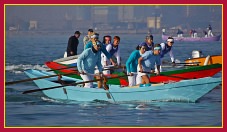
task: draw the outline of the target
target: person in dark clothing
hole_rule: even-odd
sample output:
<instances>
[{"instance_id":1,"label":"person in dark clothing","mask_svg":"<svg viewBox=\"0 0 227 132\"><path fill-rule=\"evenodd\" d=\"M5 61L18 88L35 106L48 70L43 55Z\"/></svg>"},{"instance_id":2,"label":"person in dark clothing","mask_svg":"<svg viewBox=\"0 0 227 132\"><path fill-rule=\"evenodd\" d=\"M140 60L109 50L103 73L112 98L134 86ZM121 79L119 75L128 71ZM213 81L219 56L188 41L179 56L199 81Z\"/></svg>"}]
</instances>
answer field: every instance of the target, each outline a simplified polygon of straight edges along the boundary
<instances>
[{"instance_id":1,"label":"person in dark clothing","mask_svg":"<svg viewBox=\"0 0 227 132\"><path fill-rule=\"evenodd\" d=\"M154 46L153 37L153 35L148 35L145 37L145 41L141 43L142 45L142 43L146 44L146 51L153 50ZM136 50L139 50L139 45L141 44L137 45Z\"/></svg>"},{"instance_id":2,"label":"person in dark clothing","mask_svg":"<svg viewBox=\"0 0 227 132\"><path fill-rule=\"evenodd\" d=\"M207 33L208 37L213 37L212 28L210 24L207 29L208 29L208 35Z\"/></svg>"},{"instance_id":3,"label":"person in dark clothing","mask_svg":"<svg viewBox=\"0 0 227 132\"><path fill-rule=\"evenodd\" d=\"M70 37L68 41L67 52L67 57L75 55L77 55L77 49L79 42L78 38L79 38L81 33L78 31L76 31L73 36Z\"/></svg>"},{"instance_id":4,"label":"person in dark clothing","mask_svg":"<svg viewBox=\"0 0 227 132\"><path fill-rule=\"evenodd\" d=\"M179 37L183 37L183 31L179 29L178 28L177 35Z\"/></svg>"},{"instance_id":5,"label":"person in dark clothing","mask_svg":"<svg viewBox=\"0 0 227 132\"><path fill-rule=\"evenodd\" d=\"M203 30L205 37L208 37L207 31Z\"/></svg>"}]
</instances>

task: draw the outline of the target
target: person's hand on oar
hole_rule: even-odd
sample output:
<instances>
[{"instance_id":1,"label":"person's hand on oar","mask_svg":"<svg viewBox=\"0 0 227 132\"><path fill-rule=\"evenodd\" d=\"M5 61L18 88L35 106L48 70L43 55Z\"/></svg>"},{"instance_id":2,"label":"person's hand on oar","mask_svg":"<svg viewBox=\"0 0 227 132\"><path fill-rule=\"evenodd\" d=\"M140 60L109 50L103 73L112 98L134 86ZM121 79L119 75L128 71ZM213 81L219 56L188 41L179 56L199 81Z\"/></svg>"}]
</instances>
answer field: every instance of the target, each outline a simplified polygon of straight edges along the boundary
<instances>
[{"instance_id":1,"label":"person's hand on oar","mask_svg":"<svg viewBox=\"0 0 227 132\"><path fill-rule=\"evenodd\" d=\"M85 72L83 71L78 72L83 75L85 75Z\"/></svg>"},{"instance_id":2,"label":"person's hand on oar","mask_svg":"<svg viewBox=\"0 0 227 132\"><path fill-rule=\"evenodd\" d=\"M172 67L175 67L176 65L175 61L172 62Z\"/></svg>"},{"instance_id":3,"label":"person's hand on oar","mask_svg":"<svg viewBox=\"0 0 227 132\"><path fill-rule=\"evenodd\" d=\"M112 59L112 57L110 60L113 65L116 66L117 66L117 62L116 64Z\"/></svg>"},{"instance_id":4,"label":"person's hand on oar","mask_svg":"<svg viewBox=\"0 0 227 132\"><path fill-rule=\"evenodd\" d=\"M135 75L131 72L127 74L130 76L132 76Z\"/></svg>"}]
</instances>

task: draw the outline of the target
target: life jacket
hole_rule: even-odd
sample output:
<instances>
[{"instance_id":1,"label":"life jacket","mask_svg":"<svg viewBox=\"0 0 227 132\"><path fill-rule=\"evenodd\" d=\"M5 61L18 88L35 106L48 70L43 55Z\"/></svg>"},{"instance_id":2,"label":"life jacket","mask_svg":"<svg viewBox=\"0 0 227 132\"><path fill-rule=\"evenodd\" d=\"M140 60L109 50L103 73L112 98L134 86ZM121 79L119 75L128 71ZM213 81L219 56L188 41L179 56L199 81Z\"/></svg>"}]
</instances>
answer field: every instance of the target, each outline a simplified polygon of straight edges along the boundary
<instances>
[{"instance_id":1,"label":"life jacket","mask_svg":"<svg viewBox=\"0 0 227 132\"><path fill-rule=\"evenodd\" d=\"M114 49L113 43L111 43L112 48L111 49L109 52L111 56L112 57L118 50L118 46Z\"/></svg>"},{"instance_id":2,"label":"life jacket","mask_svg":"<svg viewBox=\"0 0 227 132\"><path fill-rule=\"evenodd\" d=\"M169 45L165 43L165 47L166 48L162 49L161 56L161 58L163 58L165 54L169 52L171 50L172 46L167 46Z\"/></svg>"},{"instance_id":3,"label":"life jacket","mask_svg":"<svg viewBox=\"0 0 227 132\"><path fill-rule=\"evenodd\" d=\"M147 46L147 51L155 49L154 48L154 44L153 41L150 47L146 42Z\"/></svg>"}]
</instances>

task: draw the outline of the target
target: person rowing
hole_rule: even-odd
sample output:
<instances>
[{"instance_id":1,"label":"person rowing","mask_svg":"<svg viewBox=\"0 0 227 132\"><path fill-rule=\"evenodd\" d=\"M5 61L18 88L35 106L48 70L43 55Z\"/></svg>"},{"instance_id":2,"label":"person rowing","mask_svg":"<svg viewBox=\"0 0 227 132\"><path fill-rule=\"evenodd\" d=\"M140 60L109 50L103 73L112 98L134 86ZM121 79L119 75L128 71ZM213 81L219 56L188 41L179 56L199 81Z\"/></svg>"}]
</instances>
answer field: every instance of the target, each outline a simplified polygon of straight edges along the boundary
<instances>
[{"instance_id":1,"label":"person rowing","mask_svg":"<svg viewBox=\"0 0 227 132\"><path fill-rule=\"evenodd\" d=\"M131 76L128 76L128 78L129 86L133 86L137 84L138 81L140 84L141 80L140 77L137 78L137 70L138 60L141 56L141 55L145 53L147 47L145 43L141 43L139 46L139 50L134 50L130 55L126 62L126 66L127 74ZM139 78L140 80L138 80Z\"/></svg>"},{"instance_id":2,"label":"person rowing","mask_svg":"<svg viewBox=\"0 0 227 132\"><path fill-rule=\"evenodd\" d=\"M101 56L101 52L100 47L101 49L101 43L98 41L94 41L92 42L93 46L92 47L85 50L81 53L77 61L77 66L78 70L80 73L80 75L84 82L85 81L89 81L94 79L94 76L91 74L94 74L95 68L97 66L99 73L99 74L101 78L103 73L102 73ZM88 82L90 83L85 83L84 87L91 88L93 88L93 82ZM102 85L101 81L98 81L98 87L101 88L102 86ZM98 77L97 79L99 79Z\"/></svg>"},{"instance_id":3,"label":"person rowing","mask_svg":"<svg viewBox=\"0 0 227 132\"><path fill-rule=\"evenodd\" d=\"M101 44L101 49L100 47L101 53L102 53L106 56L105 57L109 59L111 63L115 66L117 65L113 60L111 57L112 57L110 53L106 50L106 45L105 44ZM91 36L91 41L87 43L87 46L86 44L85 49L87 49L92 47L92 43L96 41L99 41L100 43L99 39L99 35L100 34L96 33L95 34ZM104 66L103 67L107 66L107 63L106 65L103 59L101 60L102 62L100 63ZM109 74L109 73L107 70L103 73L105 74Z\"/></svg>"},{"instance_id":4,"label":"person rowing","mask_svg":"<svg viewBox=\"0 0 227 132\"><path fill-rule=\"evenodd\" d=\"M152 74L154 67L155 69L155 63L157 67L157 71L156 74L159 75L160 73L161 57L160 55L161 51L161 45L159 44L155 44L153 52L152 50L147 51L142 55L141 56L138 60L138 68L137 66L138 72L138 77L141 77L142 81L141 84L148 84L150 83L149 78L151 72Z\"/></svg>"},{"instance_id":5,"label":"person rowing","mask_svg":"<svg viewBox=\"0 0 227 132\"><path fill-rule=\"evenodd\" d=\"M153 35L148 35L145 37L145 41L140 44L144 44L146 45L146 51L153 50L154 46L153 37ZM139 49L140 43L136 48L138 51Z\"/></svg>"},{"instance_id":6,"label":"person rowing","mask_svg":"<svg viewBox=\"0 0 227 132\"><path fill-rule=\"evenodd\" d=\"M166 41L166 43L162 43L160 44L161 46L161 63L162 65L162 61L163 59L165 54L169 53L171 60L171 61L173 64L174 65L175 65L175 61L173 53L173 49L174 39L175 38L169 37L168 38ZM160 71L162 71L162 69L160 66Z\"/></svg>"},{"instance_id":7,"label":"person rowing","mask_svg":"<svg viewBox=\"0 0 227 132\"><path fill-rule=\"evenodd\" d=\"M107 52L110 54L110 58L113 58L111 57L115 56L117 60L117 65L119 66L121 65L120 52L119 44L120 42L120 37L118 36L114 36L113 41L113 43L108 44L106 47ZM104 60L106 64L106 65L110 65L113 64L109 58L108 57L107 55L105 58L104 56ZM114 65L116 65L115 63Z\"/></svg>"}]
</instances>

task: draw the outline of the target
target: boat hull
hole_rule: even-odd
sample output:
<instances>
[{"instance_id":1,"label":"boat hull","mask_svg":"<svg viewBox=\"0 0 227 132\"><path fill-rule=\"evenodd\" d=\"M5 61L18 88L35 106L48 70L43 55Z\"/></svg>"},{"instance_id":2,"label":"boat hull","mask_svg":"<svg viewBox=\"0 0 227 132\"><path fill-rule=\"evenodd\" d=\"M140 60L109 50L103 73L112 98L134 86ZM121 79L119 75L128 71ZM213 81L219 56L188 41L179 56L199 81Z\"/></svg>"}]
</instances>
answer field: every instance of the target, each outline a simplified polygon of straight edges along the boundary
<instances>
[{"instance_id":1,"label":"boat hull","mask_svg":"<svg viewBox=\"0 0 227 132\"><path fill-rule=\"evenodd\" d=\"M220 64L212 64L214 65L200 66L189 67L184 69L171 71L161 72L161 76L151 75L150 80L150 82L155 83L167 82L184 80L191 79L195 79L205 77L211 77L213 76L222 70L222 65ZM128 84L128 80L126 76L125 78L115 79L116 80L112 80L107 84L114 84L118 85L127 86ZM49 68L53 69L68 68L66 67L68 66L53 62L47 62L46 64ZM75 72L75 68L68 69L56 70L55 69L55 73L58 73L63 74ZM69 76L74 78L81 79L79 75L73 74L75 75L69 75ZM113 76L121 76L125 74L123 73L119 73L115 72L117 73L112 75Z\"/></svg>"},{"instance_id":2,"label":"boat hull","mask_svg":"<svg viewBox=\"0 0 227 132\"><path fill-rule=\"evenodd\" d=\"M144 87L121 87L118 85L109 85L109 90L105 90L101 88L85 88L78 86L65 86L49 90L43 90L42 92L47 96L54 99L64 100L85 101L92 101L97 100L113 102L115 103L136 101L140 102L157 101L163 101L192 102L196 102L200 98L206 94L213 89L222 82L220 78L205 77L207 78L194 79L190 80L184 80L179 82L166 84L158 84L150 86ZM37 80L34 80L35 84L41 89L44 88L57 86L61 86L61 84L50 81L46 79L41 79ZM36 71L32 70L29 70L24 72L28 75L31 78L37 78Z\"/></svg>"}]
</instances>

